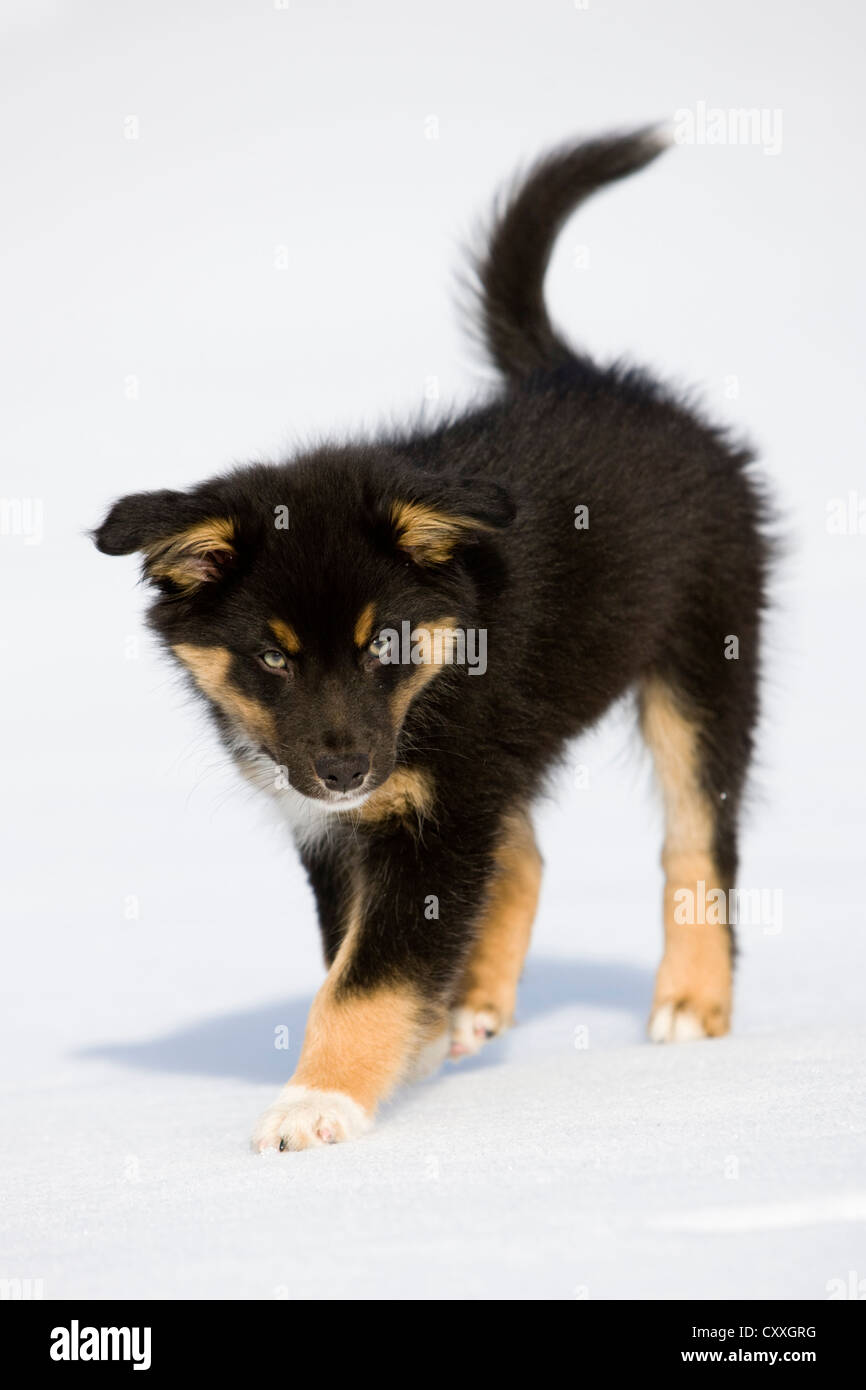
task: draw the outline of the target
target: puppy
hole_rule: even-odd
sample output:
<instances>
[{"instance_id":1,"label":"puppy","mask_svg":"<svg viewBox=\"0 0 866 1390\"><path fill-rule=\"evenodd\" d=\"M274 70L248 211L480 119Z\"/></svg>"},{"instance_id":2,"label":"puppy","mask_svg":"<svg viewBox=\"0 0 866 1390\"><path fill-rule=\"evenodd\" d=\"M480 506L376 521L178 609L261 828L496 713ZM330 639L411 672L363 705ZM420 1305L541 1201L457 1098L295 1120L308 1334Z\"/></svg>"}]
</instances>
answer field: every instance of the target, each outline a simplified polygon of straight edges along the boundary
<instances>
[{"instance_id":1,"label":"puppy","mask_svg":"<svg viewBox=\"0 0 866 1390\"><path fill-rule=\"evenodd\" d=\"M290 826L316 898L328 975L313 1003L297 1070L255 1129L253 1147L292 1150L354 1138L367 1130L378 1104L398 1083L443 1057L469 1054L510 1025L538 895L542 865L531 827L531 806L565 747L629 690L637 691L641 727L654 759L664 803L664 948L648 1025L652 1040L670 1042L723 1035L731 1020L733 942L725 911L690 924L677 909L683 890L716 904L736 875L738 818L756 721L759 629L769 554L762 493L750 473L752 455L639 370L599 366L556 333L545 310L542 283L555 236L570 212L596 189L645 167L663 148L653 133L641 132L563 148L539 162L498 213L477 270L480 334L503 382L490 400L435 426L324 446L275 466L251 465L214 478L187 492L157 491L122 497L94 535L98 549L113 556L142 552L145 578L156 590L148 621L205 702L240 771L277 803Z\"/></svg>"}]
</instances>

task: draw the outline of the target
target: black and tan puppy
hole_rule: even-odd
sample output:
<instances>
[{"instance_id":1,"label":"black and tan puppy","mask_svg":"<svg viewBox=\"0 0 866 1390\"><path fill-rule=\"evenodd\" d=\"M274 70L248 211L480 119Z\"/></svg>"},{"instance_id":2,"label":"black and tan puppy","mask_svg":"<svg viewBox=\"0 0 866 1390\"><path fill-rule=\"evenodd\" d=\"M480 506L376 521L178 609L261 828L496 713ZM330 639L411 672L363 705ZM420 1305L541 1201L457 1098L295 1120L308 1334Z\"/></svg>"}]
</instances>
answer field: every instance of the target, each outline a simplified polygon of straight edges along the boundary
<instances>
[{"instance_id":1,"label":"black and tan puppy","mask_svg":"<svg viewBox=\"0 0 866 1390\"><path fill-rule=\"evenodd\" d=\"M674 909L681 889L705 896L732 888L737 862L737 822L756 718L759 623L768 553L760 491L749 475L750 456L639 371L599 367L554 332L543 304L543 279L555 234L574 207L597 188L645 166L662 148L655 136L640 133L570 147L538 163L498 217L478 270L482 335L504 382L494 399L425 433L414 430L323 448L279 465L243 467L186 492L137 493L117 502L95 536L102 552L143 552L145 576L157 590L149 621L205 699L240 769L285 809L317 899L328 975L312 1007L298 1069L255 1131L254 1146L293 1149L355 1137L368 1126L379 1101L428 1059L470 1052L511 1023L542 868L529 819L533 801L566 744L633 687L665 800L665 945L648 1027L653 1040L676 1041L725 1034L731 1014L732 938L723 913L689 924Z\"/></svg>"}]
</instances>

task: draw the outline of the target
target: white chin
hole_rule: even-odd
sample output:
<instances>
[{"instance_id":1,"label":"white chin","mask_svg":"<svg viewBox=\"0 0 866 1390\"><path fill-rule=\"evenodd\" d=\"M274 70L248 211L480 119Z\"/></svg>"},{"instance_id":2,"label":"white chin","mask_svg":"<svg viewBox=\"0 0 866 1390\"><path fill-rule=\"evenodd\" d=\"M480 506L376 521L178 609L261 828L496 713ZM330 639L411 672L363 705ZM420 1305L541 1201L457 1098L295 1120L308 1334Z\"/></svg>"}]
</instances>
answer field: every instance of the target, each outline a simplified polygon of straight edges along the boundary
<instances>
[{"instance_id":1,"label":"white chin","mask_svg":"<svg viewBox=\"0 0 866 1390\"><path fill-rule=\"evenodd\" d=\"M330 793L324 798L306 798L315 806L327 812L335 813L357 809L366 802L370 794L369 792L358 793L336 794Z\"/></svg>"},{"instance_id":2,"label":"white chin","mask_svg":"<svg viewBox=\"0 0 866 1390\"><path fill-rule=\"evenodd\" d=\"M305 795L292 786L278 787L271 780L271 785L263 788L270 793L283 821L287 824L297 842L302 846L313 845L328 835L328 828L333 825L334 819L339 813L350 813L359 809L370 796L371 792L341 794L329 794L322 798ZM270 768L276 767L269 759Z\"/></svg>"}]
</instances>

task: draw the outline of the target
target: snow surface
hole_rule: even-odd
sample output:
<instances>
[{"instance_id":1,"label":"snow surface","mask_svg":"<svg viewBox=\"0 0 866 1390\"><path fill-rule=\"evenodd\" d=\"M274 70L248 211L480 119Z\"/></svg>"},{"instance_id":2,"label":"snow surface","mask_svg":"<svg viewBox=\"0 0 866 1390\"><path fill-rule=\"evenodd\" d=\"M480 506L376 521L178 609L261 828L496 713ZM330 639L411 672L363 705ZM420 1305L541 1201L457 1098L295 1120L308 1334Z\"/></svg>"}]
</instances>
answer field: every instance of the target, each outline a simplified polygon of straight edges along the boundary
<instances>
[{"instance_id":1,"label":"snow surface","mask_svg":"<svg viewBox=\"0 0 866 1390\"><path fill-rule=\"evenodd\" d=\"M832 1281L866 1278L863 621L865 536L827 533L827 501L864 487L862 409L863 334L860 7L838 2L791 15L788 5L658 6L466 5L259 8L238 4L8 5L3 89L13 113L5 161L4 298L14 329L3 346L2 495L44 500L44 536L1 536L4 929L0 1039L0 1278L41 1278L46 1297L398 1298L826 1297ZM594 205L565 232L548 284L556 317L602 355L627 349L677 377L704 383L707 407L759 440L790 537L768 652L765 731L743 847L742 886L781 893L782 918L743 929L734 1035L722 1041L653 1048L642 1039L660 945L660 817L628 707L581 744L537 817L547 876L516 1029L482 1056L398 1096L360 1143L293 1155L251 1156L246 1145L254 1119L289 1074L321 968L310 896L297 862L144 636L134 562L99 557L82 535L119 491L187 484L237 458L277 455L307 433L409 412L425 394L463 400L482 380L449 309L455 245L514 163L575 131L627 125L699 102L782 109L784 149L685 147Z\"/></svg>"}]
</instances>

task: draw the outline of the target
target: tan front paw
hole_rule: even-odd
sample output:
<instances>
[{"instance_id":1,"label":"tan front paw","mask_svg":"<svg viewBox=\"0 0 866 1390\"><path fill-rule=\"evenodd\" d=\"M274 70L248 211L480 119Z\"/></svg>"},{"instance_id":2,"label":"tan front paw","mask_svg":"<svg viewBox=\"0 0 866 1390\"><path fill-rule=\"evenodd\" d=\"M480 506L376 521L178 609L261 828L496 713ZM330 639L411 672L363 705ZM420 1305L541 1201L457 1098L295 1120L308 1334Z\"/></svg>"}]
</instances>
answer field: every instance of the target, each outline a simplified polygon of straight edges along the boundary
<instances>
[{"instance_id":1,"label":"tan front paw","mask_svg":"<svg viewBox=\"0 0 866 1390\"><path fill-rule=\"evenodd\" d=\"M307 1086L290 1084L285 1087L276 1101L261 1115L252 1137L252 1147L257 1152L273 1149L285 1151L337 1143L358 1137L370 1127L371 1117L357 1102L343 1092L318 1090Z\"/></svg>"},{"instance_id":2,"label":"tan front paw","mask_svg":"<svg viewBox=\"0 0 866 1390\"><path fill-rule=\"evenodd\" d=\"M652 1011L648 1027L649 1039L654 1042L684 1042L725 1035L730 1029L730 1004L726 1001L701 1001L681 998L677 1000L657 1000Z\"/></svg>"},{"instance_id":3,"label":"tan front paw","mask_svg":"<svg viewBox=\"0 0 866 1390\"><path fill-rule=\"evenodd\" d=\"M730 941L724 928L708 925L669 926L665 952L658 970L648 1031L653 1042L683 1042L724 1035L729 1032L732 1003L732 978Z\"/></svg>"}]
</instances>

